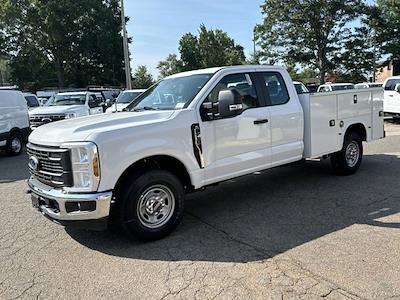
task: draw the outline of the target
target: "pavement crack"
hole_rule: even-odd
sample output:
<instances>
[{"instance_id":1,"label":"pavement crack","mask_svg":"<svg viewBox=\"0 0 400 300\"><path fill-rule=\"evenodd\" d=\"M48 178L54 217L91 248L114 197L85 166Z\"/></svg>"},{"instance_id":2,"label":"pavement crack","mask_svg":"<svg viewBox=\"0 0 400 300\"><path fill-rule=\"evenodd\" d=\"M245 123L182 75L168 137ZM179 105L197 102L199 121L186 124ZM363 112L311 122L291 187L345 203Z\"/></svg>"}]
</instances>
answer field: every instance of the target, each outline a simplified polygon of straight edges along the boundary
<instances>
[{"instance_id":1,"label":"pavement crack","mask_svg":"<svg viewBox=\"0 0 400 300\"><path fill-rule=\"evenodd\" d=\"M253 250L259 254L263 256L267 255L266 259L267 258L271 258L276 255L279 251L270 251L256 246L244 241L237 238L229 234L229 233L222 229L202 219L198 216L192 213L187 211L186 213L198 221L215 231L221 234L228 239L232 241L252 249Z\"/></svg>"}]
</instances>

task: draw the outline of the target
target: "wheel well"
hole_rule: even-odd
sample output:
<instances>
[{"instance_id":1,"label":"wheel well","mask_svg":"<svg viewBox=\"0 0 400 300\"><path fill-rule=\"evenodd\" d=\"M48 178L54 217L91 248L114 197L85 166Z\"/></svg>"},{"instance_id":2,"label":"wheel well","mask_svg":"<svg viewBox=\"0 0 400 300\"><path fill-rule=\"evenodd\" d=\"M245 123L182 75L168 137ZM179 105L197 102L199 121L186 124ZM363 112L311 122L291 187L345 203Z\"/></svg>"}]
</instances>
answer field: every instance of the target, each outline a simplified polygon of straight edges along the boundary
<instances>
[{"instance_id":1,"label":"wheel well","mask_svg":"<svg viewBox=\"0 0 400 300\"><path fill-rule=\"evenodd\" d=\"M194 188L191 182L190 176L186 168L182 162L175 158L170 156L162 155L158 155L145 158L138 161L133 164L127 169L124 172L118 180L115 189L117 190L124 185L126 181L139 172L143 172L150 169L160 169L164 170L169 171L175 175L181 181L186 192L191 192Z\"/></svg>"},{"instance_id":2,"label":"wheel well","mask_svg":"<svg viewBox=\"0 0 400 300\"><path fill-rule=\"evenodd\" d=\"M346 136L350 134L352 132L356 133L361 137L362 141L367 141L367 133L364 125L360 123L356 124L354 124L349 127L346 132Z\"/></svg>"}]
</instances>

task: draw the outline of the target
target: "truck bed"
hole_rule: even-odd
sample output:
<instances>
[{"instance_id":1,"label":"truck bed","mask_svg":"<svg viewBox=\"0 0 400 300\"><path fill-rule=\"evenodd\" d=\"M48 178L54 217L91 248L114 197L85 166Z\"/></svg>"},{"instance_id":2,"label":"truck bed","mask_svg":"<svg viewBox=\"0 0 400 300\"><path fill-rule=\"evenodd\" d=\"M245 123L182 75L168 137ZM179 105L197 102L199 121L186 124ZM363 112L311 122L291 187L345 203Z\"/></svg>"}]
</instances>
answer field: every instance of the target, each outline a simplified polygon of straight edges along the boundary
<instances>
[{"instance_id":1,"label":"truck bed","mask_svg":"<svg viewBox=\"0 0 400 300\"><path fill-rule=\"evenodd\" d=\"M383 91L380 87L375 89L353 90L320 93L302 94L298 96L304 112L304 158L316 158L336 152L341 150L345 133L349 126L353 124L362 124L366 130L366 140L370 141L382 138L384 137L383 126Z\"/></svg>"}]
</instances>

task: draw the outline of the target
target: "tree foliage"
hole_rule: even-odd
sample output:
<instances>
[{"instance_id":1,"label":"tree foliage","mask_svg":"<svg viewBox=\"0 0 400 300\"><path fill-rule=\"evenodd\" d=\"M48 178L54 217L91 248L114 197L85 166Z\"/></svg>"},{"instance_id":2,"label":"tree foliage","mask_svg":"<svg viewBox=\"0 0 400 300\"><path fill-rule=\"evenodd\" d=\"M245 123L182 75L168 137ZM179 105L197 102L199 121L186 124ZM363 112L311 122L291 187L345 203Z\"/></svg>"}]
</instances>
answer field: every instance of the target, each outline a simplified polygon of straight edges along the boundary
<instances>
[{"instance_id":1,"label":"tree foliage","mask_svg":"<svg viewBox=\"0 0 400 300\"><path fill-rule=\"evenodd\" d=\"M214 67L218 66L243 64L246 59L243 47L235 43L233 39L229 37L227 33L218 29L215 30L207 29L205 25L200 26L198 37L191 33L187 33L180 38L179 47L180 58L174 54L170 54L166 59L158 64L158 68L160 72L160 76L163 77L179 72L193 70L201 68Z\"/></svg>"},{"instance_id":2,"label":"tree foliage","mask_svg":"<svg viewBox=\"0 0 400 300\"><path fill-rule=\"evenodd\" d=\"M390 55L395 59L400 59L400 1L394 0L377 0L377 3L370 8L369 16L365 22L373 32L375 42L379 47L380 54L386 54Z\"/></svg>"},{"instance_id":3,"label":"tree foliage","mask_svg":"<svg viewBox=\"0 0 400 300\"><path fill-rule=\"evenodd\" d=\"M341 51L343 44L350 32L346 25L358 17L363 6L363 0L291 0L285 1L265 0L262 6L262 12L264 16L264 20L262 24L256 26L256 33L259 44L263 50L263 56L270 64L280 60L287 61L291 61L318 69L321 83L324 83L325 72L334 68L334 58Z\"/></svg>"},{"instance_id":4,"label":"tree foliage","mask_svg":"<svg viewBox=\"0 0 400 300\"><path fill-rule=\"evenodd\" d=\"M133 87L139 89L146 89L153 85L155 83L153 77L148 71L146 66L142 65L135 70L135 71L133 75Z\"/></svg>"},{"instance_id":5,"label":"tree foliage","mask_svg":"<svg viewBox=\"0 0 400 300\"><path fill-rule=\"evenodd\" d=\"M0 0L3 8L0 12L4 15L5 24L3 32L10 37L8 42L13 48L8 51L11 57L12 78L16 81L25 82L46 86L48 81L42 82L35 72L24 74L23 63L38 64L33 68L38 69L53 70L47 73L46 77L55 76L58 87L71 86L82 87L92 84L102 84L119 85L124 82L123 57L119 0L88 0L84 1L62 0ZM29 58L28 54L32 54L32 59Z\"/></svg>"}]
</instances>

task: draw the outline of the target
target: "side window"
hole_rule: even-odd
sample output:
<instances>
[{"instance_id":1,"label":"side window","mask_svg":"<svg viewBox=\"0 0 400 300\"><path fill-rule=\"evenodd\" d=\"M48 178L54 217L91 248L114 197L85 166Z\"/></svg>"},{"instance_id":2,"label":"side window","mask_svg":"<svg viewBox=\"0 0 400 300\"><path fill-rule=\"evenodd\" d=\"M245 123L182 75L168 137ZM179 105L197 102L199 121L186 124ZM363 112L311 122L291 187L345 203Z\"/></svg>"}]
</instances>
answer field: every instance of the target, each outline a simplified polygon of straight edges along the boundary
<instances>
[{"instance_id":1,"label":"side window","mask_svg":"<svg viewBox=\"0 0 400 300\"><path fill-rule=\"evenodd\" d=\"M100 106L100 102L96 96L96 95L93 94L89 96L89 107L91 108L95 108L99 106Z\"/></svg>"},{"instance_id":2,"label":"side window","mask_svg":"<svg viewBox=\"0 0 400 300\"><path fill-rule=\"evenodd\" d=\"M235 89L239 92L242 97L243 105L243 109L258 107L260 106L255 87L252 81L250 74L246 74L234 74L225 76L214 88L209 95L206 101L211 102L218 102L218 97L220 92L227 89Z\"/></svg>"},{"instance_id":3,"label":"side window","mask_svg":"<svg viewBox=\"0 0 400 300\"><path fill-rule=\"evenodd\" d=\"M262 76L261 76L264 81L267 93L267 95L272 106L273 105L281 105L287 103L289 100L289 95L284 80L281 75L281 74L274 72L270 72L272 73L262 73Z\"/></svg>"},{"instance_id":4,"label":"side window","mask_svg":"<svg viewBox=\"0 0 400 300\"><path fill-rule=\"evenodd\" d=\"M25 98L27 102L28 107L38 107L39 105L39 103L35 97L31 96L25 96Z\"/></svg>"}]
</instances>

